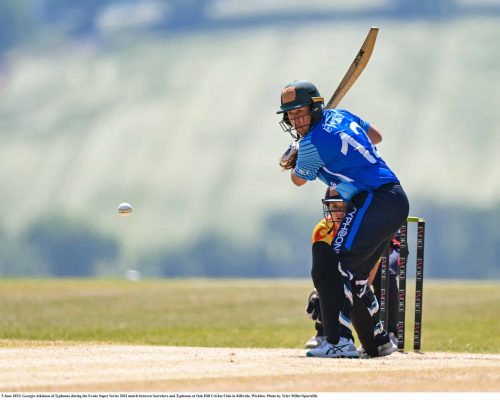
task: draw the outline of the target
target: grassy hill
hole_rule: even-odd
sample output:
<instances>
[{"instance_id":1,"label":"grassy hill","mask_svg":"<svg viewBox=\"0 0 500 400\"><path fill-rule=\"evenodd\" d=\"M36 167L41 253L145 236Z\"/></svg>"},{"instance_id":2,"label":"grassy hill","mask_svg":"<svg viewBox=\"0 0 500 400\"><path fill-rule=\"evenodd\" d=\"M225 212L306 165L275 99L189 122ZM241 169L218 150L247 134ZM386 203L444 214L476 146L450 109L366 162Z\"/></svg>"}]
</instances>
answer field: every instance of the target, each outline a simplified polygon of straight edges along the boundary
<instances>
[{"instance_id":1,"label":"grassy hill","mask_svg":"<svg viewBox=\"0 0 500 400\"><path fill-rule=\"evenodd\" d=\"M0 223L9 236L21 235L37 218L54 214L77 220L119 241L122 262L133 266L140 258L158 251L180 251L204 235L218 234L246 246L261 244L269 234L267 218L278 212L289 212L305 221L301 229L288 233L308 240L309 231L321 212L319 200L325 190L319 182L299 189L292 186L286 173L281 172L276 161L290 140L277 126L280 87L293 79L308 79L316 82L325 98L331 94L350 64L368 28L365 22L334 25L325 23L295 29L284 25L255 30L211 31L165 37L149 35L131 38L126 36L103 42L74 42L41 50L27 47L9 52L0 80L2 96L0 102L0 191L4 211ZM491 206L500 197L499 166L494 161L499 117L491 105L499 102L496 80L500 57L491 38L499 35L498 20L485 18L437 23L373 21L381 26L379 41L369 66L342 104L379 127L385 136L379 151L399 175L412 201L412 213L425 215L427 201L456 205ZM119 219L115 207L124 200L135 206L133 218ZM294 248L284 243L280 251L289 253Z\"/></svg>"}]
</instances>

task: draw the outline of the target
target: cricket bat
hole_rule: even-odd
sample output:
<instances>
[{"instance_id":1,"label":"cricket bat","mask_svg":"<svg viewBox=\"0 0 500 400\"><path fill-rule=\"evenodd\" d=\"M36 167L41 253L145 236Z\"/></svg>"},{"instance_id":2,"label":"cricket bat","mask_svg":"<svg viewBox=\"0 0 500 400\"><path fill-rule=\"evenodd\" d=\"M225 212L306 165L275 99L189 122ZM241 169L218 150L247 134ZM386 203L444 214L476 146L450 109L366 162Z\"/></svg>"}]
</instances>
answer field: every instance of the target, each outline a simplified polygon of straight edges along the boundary
<instances>
[{"instance_id":1,"label":"cricket bat","mask_svg":"<svg viewBox=\"0 0 500 400\"><path fill-rule=\"evenodd\" d=\"M366 66L370 58L374 48L379 28L377 27L371 27L357 55L340 83L332 96L324 108L329 109L334 108L338 105L345 95L350 89L362 72Z\"/></svg>"}]
</instances>

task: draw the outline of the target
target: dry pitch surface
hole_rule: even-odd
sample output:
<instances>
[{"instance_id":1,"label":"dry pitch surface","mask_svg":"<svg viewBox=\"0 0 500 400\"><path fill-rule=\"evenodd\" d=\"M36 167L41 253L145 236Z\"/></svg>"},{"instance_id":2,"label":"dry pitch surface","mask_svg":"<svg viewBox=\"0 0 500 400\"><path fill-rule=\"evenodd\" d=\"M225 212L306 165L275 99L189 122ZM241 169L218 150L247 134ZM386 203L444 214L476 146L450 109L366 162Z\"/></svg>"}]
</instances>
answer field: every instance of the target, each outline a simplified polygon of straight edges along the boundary
<instances>
[{"instance_id":1,"label":"dry pitch surface","mask_svg":"<svg viewBox=\"0 0 500 400\"><path fill-rule=\"evenodd\" d=\"M45 346L0 348L0 392L28 391L83 391L87 392L144 391L187 392L191 391L240 392L300 392L345 391L500 391L500 354L416 353L396 353L386 358L363 360L306 358L302 349L247 349L106 345L84 344L69 345L57 343Z\"/></svg>"}]
</instances>

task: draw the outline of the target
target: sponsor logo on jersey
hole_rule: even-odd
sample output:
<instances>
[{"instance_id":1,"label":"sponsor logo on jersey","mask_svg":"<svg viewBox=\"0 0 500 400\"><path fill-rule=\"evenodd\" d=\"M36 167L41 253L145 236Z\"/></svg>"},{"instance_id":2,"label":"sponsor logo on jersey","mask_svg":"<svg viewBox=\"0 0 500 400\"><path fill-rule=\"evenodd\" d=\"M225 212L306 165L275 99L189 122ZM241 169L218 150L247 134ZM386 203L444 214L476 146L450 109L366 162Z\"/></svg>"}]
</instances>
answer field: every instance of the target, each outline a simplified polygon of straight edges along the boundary
<instances>
[{"instance_id":1,"label":"sponsor logo on jersey","mask_svg":"<svg viewBox=\"0 0 500 400\"><path fill-rule=\"evenodd\" d=\"M342 222L338 232L334 240L333 247L335 253L339 254L341 248L348 233L355 214L357 212L357 208L355 208L349 213L347 213Z\"/></svg>"},{"instance_id":2,"label":"sponsor logo on jersey","mask_svg":"<svg viewBox=\"0 0 500 400\"><path fill-rule=\"evenodd\" d=\"M309 171L302 168L296 168L296 172L297 172L302 175L309 176L310 174L310 172Z\"/></svg>"},{"instance_id":3,"label":"sponsor logo on jersey","mask_svg":"<svg viewBox=\"0 0 500 400\"><path fill-rule=\"evenodd\" d=\"M330 133L338 128L338 127L342 122L344 118L344 116L339 112L335 110L333 110L327 114L325 118L324 122L322 126L324 130Z\"/></svg>"}]
</instances>

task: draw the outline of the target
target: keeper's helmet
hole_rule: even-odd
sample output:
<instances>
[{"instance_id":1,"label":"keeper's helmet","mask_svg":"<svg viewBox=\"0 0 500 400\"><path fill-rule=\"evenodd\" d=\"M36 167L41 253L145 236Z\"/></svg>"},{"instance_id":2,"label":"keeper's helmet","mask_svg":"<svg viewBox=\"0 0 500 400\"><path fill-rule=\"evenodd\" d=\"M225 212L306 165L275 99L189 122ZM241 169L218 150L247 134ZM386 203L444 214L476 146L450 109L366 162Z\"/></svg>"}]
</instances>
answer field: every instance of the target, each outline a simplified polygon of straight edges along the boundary
<instances>
[{"instance_id":1,"label":"keeper's helmet","mask_svg":"<svg viewBox=\"0 0 500 400\"><path fill-rule=\"evenodd\" d=\"M288 117L288 111L300 108L304 106L310 106L311 121L309 131L315 123L321 120L322 116L323 106L324 101L315 85L309 81L302 80L289 83L283 89L281 93L281 106L277 113L278 114L283 114L283 118L280 122L280 125L284 131L289 133L296 141L299 137L297 132L292 132L294 129Z\"/></svg>"},{"instance_id":2,"label":"keeper's helmet","mask_svg":"<svg viewBox=\"0 0 500 400\"><path fill-rule=\"evenodd\" d=\"M322 200L323 206L323 210L324 218L328 221L337 222L341 222L344 218L347 207L347 204L333 188L329 187L326 191L325 196Z\"/></svg>"}]
</instances>

